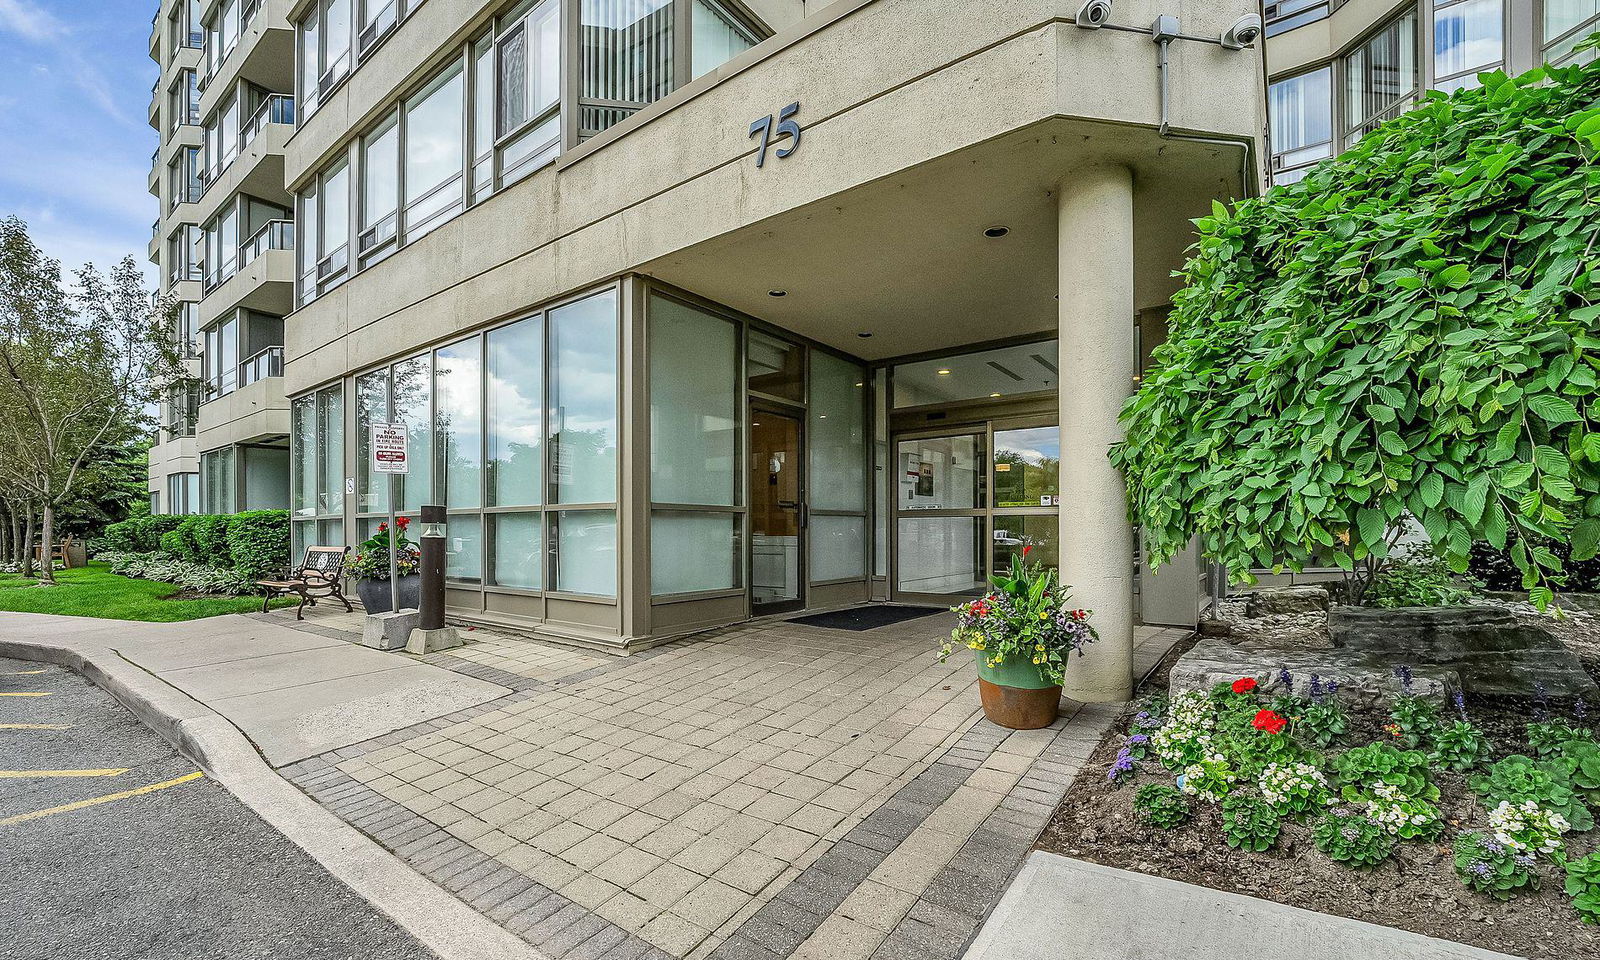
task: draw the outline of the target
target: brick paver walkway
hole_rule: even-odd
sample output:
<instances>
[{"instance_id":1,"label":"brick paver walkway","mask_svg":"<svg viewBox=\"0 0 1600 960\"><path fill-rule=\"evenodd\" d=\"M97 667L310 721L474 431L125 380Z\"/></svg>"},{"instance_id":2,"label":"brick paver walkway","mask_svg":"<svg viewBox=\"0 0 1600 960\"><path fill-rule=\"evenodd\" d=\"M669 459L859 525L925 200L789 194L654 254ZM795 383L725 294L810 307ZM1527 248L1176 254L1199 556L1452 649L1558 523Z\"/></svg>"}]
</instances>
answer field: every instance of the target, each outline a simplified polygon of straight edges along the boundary
<instances>
[{"instance_id":1,"label":"brick paver walkway","mask_svg":"<svg viewBox=\"0 0 1600 960\"><path fill-rule=\"evenodd\" d=\"M1116 707L1078 707L1045 730L1012 733L981 720L973 666L966 657L941 665L932 653L950 618L938 615L860 633L769 621L727 628L624 659L476 630L469 645L428 661L500 683L515 691L501 700L285 768L280 772L441 885L555 958L937 958L958 956L1013 875L1076 771L1117 713ZM1148 668L1183 632L1141 630L1139 661ZM361 621L342 614L308 620L307 630L348 635Z\"/></svg>"}]
</instances>

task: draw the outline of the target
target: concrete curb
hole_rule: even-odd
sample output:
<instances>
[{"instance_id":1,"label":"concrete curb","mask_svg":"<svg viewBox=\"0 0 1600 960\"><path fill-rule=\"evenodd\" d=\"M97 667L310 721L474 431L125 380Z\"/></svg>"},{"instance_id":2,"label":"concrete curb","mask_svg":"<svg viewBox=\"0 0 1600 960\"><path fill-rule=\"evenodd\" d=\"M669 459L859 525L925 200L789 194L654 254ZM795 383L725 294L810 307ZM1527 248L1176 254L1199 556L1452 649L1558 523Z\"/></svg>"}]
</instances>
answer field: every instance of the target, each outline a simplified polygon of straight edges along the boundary
<instances>
[{"instance_id":1,"label":"concrete curb","mask_svg":"<svg viewBox=\"0 0 1600 960\"><path fill-rule=\"evenodd\" d=\"M239 729L219 714L128 661L110 646L41 643L0 639L0 656L68 667L110 693L141 720L205 770L250 809L312 857L330 873L445 960L550 960L545 955L431 882L367 836L330 813L276 773Z\"/></svg>"}]
</instances>

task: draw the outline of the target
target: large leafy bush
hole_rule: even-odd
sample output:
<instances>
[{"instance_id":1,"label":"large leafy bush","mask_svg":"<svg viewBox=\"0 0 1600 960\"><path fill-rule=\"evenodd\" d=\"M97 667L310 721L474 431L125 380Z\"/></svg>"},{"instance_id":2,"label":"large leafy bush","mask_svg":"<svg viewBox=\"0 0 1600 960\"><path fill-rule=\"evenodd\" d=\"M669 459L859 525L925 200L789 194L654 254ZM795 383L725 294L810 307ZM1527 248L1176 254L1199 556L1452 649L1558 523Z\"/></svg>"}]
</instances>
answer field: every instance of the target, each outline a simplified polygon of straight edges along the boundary
<instances>
[{"instance_id":1,"label":"large leafy bush","mask_svg":"<svg viewBox=\"0 0 1600 960\"><path fill-rule=\"evenodd\" d=\"M226 538L232 567L244 576L258 578L279 574L289 566L290 535L289 514L284 510L263 510L239 513L230 516L227 523Z\"/></svg>"},{"instance_id":2,"label":"large leafy bush","mask_svg":"<svg viewBox=\"0 0 1600 960\"><path fill-rule=\"evenodd\" d=\"M1571 542L1574 561L1592 559L1600 546L1600 302L1600 168L1600 61L1583 66L1539 69L1514 79L1491 73L1478 90L1433 96L1294 183L1196 221L1199 236L1174 303L1169 338L1123 415L1128 438L1111 455L1128 480L1131 516L1141 525L1154 562L1166 560L1198 535L1206 553L1236 571L1278 566L1297 569L1326 554L1367 582L1380 571L1407 517L1415 518L1460 573L1475 540L1506 550L1537 602L1549 602L1545 579L1561 562L1537 538Z\"/></svg>"}]
</instances>

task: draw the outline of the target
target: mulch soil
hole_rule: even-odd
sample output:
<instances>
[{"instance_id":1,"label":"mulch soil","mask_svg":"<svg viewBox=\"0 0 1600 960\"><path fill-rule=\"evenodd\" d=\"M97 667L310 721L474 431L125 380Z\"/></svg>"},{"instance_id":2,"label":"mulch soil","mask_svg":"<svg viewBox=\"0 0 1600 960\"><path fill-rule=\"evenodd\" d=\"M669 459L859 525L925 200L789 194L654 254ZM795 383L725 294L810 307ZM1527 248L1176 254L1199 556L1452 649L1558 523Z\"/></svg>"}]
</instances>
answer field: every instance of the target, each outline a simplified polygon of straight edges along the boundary
<instances>
[{"instance_id":1,"label":"mulch soil","mask_svg":"<svg viewBox=\"0 0 1600 960\"><path fill-rule=\"evenodd\" d=\"M1541 890L1503 902L1468 889L1455 875L1450 843L1457 831L1485 826L1487 815L1468 790L1464 777L1446 773L1435 775L1442 794L1439 806L1449 825L1436 842L1399 842L1395 857L1373 870L1357 871L1332 860L1314 847L1309 826L1286 821L1277 847L1262 853L1235 850L1224 844L1220 807L1195 800L1190 822L1171 831L1150 827L1133 811L1133 796L1140 784L1173 781L1154 758L1139 763L1137 776L1112 785L1106 775L1127 733L1130 710L1099 745L1070 788L1037 846L1041 849L1099 864L1159 876L1539 960L1569 960L1600 956L1600 928L1582 925L1562 887L1563 872L1549 863L1540 864ZM1526 704L1473 704L1473 718L1494 742L1494 758L1527 751L1520 727L1528 716ZM1600 629L1553 630L1572 646L1590 672L1600 678ZM1357 718L1340 746L1354 746L1381 738L1381 718ZM1191 644L1174 649L1146 679L1139 692L1145 695L1165 691L1171 663ZM1569 855L1582 856L1600 847L1600 829L1565 838Z\"/></svg>"}]
</instances>

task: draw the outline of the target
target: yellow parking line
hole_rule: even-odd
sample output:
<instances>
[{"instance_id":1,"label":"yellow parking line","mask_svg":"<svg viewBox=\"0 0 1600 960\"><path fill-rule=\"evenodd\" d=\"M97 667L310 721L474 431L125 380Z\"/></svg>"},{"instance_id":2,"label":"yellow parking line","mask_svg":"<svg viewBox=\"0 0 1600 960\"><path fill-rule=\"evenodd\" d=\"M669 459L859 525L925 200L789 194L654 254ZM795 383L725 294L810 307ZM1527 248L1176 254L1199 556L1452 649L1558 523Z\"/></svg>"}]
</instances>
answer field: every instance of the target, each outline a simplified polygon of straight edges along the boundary
<instances>
[{"instance_id":1,"label":"yellow parking line","mask_svg":"<svg viewBox=\"0 0 1600 960\"><path fill-rule=\"evenodd\" d=\"M0 724L0 730L57 730L70 729L70 725L64 724Z\"/></svg>"},{"instance_id":2,"label":"yellow parking line","mask_svg":"<svg viewBox=\"0 0 1600 960\"><path fill-rule=\"evenodd\" d=\"M15 671L0 673L0 676L22 676L43 674L48 671L44 669L36 669L32 670Z\"/></svg>"},{"instance_id":3,"label":"yellow parking line","mask_svg":"<svg viewBox=\"0 0 1600 960\"><path fill-rule=\"evenodd\" d=\"M149 793L185 783L203 777L203 771L195 772L167 781L109 795L88 799L65 805L0 819L0 826L8 826L61 813Z\"/></svg>"},{"instance_id":4,"label":"yellow parking line","mask_svg":"<svg viewBox=\"0 0 1600 960\"><path fill-rule=\"evenodd\" d=\"M52 695L50 692L0 692L0 697L42 697Z\"/></svg>"},{"instance_id":5,"label":"yellow parking line","mask_svg":"<svg viewBox=\"0 0 1600 960\"><path fill-rule=\"evenodd\" d=\"M115 776L127 772L127 768L110 769L50 770L30 770L7 771L0 770L0 779L68 778L79 777L96 777Z\"/></svg>"}]
</instances>

